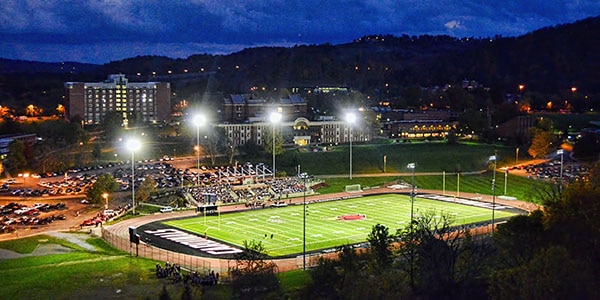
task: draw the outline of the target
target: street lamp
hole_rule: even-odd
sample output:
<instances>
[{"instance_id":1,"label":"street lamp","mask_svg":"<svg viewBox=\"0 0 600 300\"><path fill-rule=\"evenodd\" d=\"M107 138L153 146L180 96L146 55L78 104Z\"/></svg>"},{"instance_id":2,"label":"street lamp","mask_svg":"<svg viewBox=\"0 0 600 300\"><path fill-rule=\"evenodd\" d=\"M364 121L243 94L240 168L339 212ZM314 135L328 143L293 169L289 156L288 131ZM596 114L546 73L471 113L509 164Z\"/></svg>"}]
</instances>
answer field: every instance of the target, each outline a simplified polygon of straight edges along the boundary
<instances>
[{"instance_id":1,"label":"street lamp","mask_svg":"<svg viewBox=\"0 0 600 300\"><path fill-rule=\"evenodd\" d=\"M135 151L139 150L141 146L141 144L138 140L134 139L130 139L127 143L127 147L131 152L131 161L132 181L131 185L132 189L132 212L135 216L135 166L134 155Z\"/></svg>"},{"instance_id":2,"label":"street lamp","mask_svg":"<svg viewBox=\"0 0 600 300\"><path fill-rule=\"evenodd\" d=\"M352 160L353 162L352 155L352 127L356 120L356 117L354 113L348 113L346 116L346 120L349 125L348 124L349 136L349 179L352 180Z\"/></svg>"},{"instance_id":3,"label":"street lamp","mask_svg":"<svg viewBox=\"0 0 600 300\"><path fill-rule=\"evenodd\" d=\"M196 147L197 153L197 181L196 186L198 186L200 181L200 148L199 137L200 127L205 123L205 119L204 116L198 114L193 118L193 122L196 127L197 131L197 149Z\"/></svg>"},{"instance_id":4,"label":"street lamp","mask_svg":"<svg viewBox=\"0 0 600 300\"><path fill-rule=\"evenodd\" d=\"M103 193L102 196L104 198L105 202L105 209L108 209L108 195L107 193Z\"/></svg>"},{"instance_id":5,"label":"street lamp","mask_svg":"<svg viewBox=\"0 0 600 300\"><path fill-rule=\"evenodd\" d=\"M494 231L495 219L495 208L496 188L496 173L497 159L496 155L494 155L489 157L489 161L493 161L494 165L493 173L492 186L493 197L492 202L492 227L491 231L493 236Z\"/></svg>"},{"instance_id":6,"label":"street lamp","mask_svg":"<svg viewBox=\"0 0 600 300\"><path fill-rule=\"evenodd\" d=\"M281 121L282 117L281 113L275 111L270 114L270 120L272 124L272 157L273 175L273 179L275 179L276 168L275 161L275 124Z\"/></svg>"},{"instance_id":7,"label":"street lamp","mask_svg":"<svg viewBox=\"0 0 600 300\"><path fill-rule=\"evenodd\" d=\"M414 209L415 187L415 175L416 163L409 163L407 166L408 169L412 171L412 179L411 200L411 204L410 227L410 236L411 242L410 240L411 246L410 272L411 284L413 281L413 277L414 255L414 245L411 244L414 242L413 229L414 225L413 223L414 213Z\"/></svg>"},{"instance_id":8,"label":"street lamp","mask_svg":"<svg viewBox=\"0 0 600 300\"><path fill-rule=\"evenodd\" d=\"M306 206L306 180L311 177L306 173L301 173L300 175L299 173L299 178L303 179L304 186L303 189L303 270L306 270L306 217L307 213Z\"/></svg>"}]
</instances>

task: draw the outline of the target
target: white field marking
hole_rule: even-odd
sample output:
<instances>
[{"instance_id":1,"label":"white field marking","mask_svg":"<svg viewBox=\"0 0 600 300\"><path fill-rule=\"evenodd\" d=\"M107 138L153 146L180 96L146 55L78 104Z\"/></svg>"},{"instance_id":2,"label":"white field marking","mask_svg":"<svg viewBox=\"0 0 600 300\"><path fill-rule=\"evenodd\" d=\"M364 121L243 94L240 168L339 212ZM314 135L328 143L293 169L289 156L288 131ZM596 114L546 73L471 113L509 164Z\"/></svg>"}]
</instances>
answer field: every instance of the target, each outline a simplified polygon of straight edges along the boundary
<instances>
[{"instance_id":1,"label":"white field marking","mask_svg":"<svg viewBox=\"0 0 600 300\"><path fill-rule=\"evenodd\" d=\"M339 209L336 207L332 207L334 208L330 208L330 210L335 211Z\"/></svg>"},{"instance_id":2,"label":"white field marking","mask_svg":"<svg viewBox=\"0 0 600 300\"><path fill-rule=\"evenodd\" d=\"M407 222L403 221L399 221L395 223L399 224L404 224Z\"/></svg>"},{"instance_id":3,"label":"white field marking","mask_svg":"<svg viewBox=\"0 0 600 300\"><path fill-rule=\"evenodd\" d=\"M365 228L363 227L358 227L356 228L355 229L355 230L360 231L365 230Z\"/></svg>"},{"instance_id":4,"label":"white field marking","mask_svg":"<svg viewBox=\"0 0 600 300\"><path fill-rule=\"evenodd\" d=\"M227 222L225 223L229 225L232 224L236 224L236 222L231 221L229 221Z\"/></svg>"},{"instance_id":5,"label":"white field marking","mask_svg":"<svg viewBox=\"0 0 600 300\"><path fill-rule=\"evenodd\" d=\"M301 214L297 213L292 213L289 215L293 216L297 216Z\"/></svg>"},{"instance_id":6,"label":"white field marking","mask_svg":"<svg viewBox=\"0 0 600 300\"><path fill-rule=\"evenodd\" d=\"M364 205L369 206L373 206L376 204L371 203L367 203Z\"/></svg>"},{"instance_id":7,"label":"white field marking","mask_svg":"<svg viewBox=\"0 0 600 300\"><path fill-rule=\"evenodd\" d=\"M291 241L298 241L301 239L297 238L289 238L286 240Z\"/></svg>"},{"instance_id":8,"label":"white field marking","mask_svg":"<svg viewBox=\"0 0 600 300\"><path fill-rule=\"evenodd\" d=\"M355 208L359 207L355 205L352 205L348 206L348 208Z\"/></svg>"},{"instance_id":9,"label":"white field marking","mask_svg":"<svg viewBox=\"0 0 600 300\"><path fill-rule=\"evenodd\" d=\"M343 231L333 231L333 234L342 234L345 232Z\"/></svg>"},{"instance_id":10,"label":"white field marking","mask_svg":"<svg viewBox=\"0 0 600 300\"><path fill-rule=\"evenodd\" d=\"M314 237L321 237L324 235L320 234L314 234L310 236Z\"/></svg>"},{"instance_id":11,"label":"white field marking","mask_svg":"<svg viewBox=\"0 0 600 300\"><path fill-rule=\"evenodd\" d=\"M310 213L320 213L320 211L318 210L306 210Z\"/></svg>"},{"instance_id":12,"label":"white field marking","mask_svg":"<svg viewBox=\"0 0 600 300\"><path fill-rule=\"evenodd\" d=\"M250 218L252 219L248 219L248 221L253 222L254 221L258 221L258 219L256 218Z\"/></svg>"},{"instance_id":13,"label":"white field marking","mask_svg":"<svg viewBox=\"0 0 600 300\"><path fill-rule=\"evenodd\" d=\"M272 216L270 217L271 219L276 218L280 218L280 216Z\"/></svg>"}]
</instances>

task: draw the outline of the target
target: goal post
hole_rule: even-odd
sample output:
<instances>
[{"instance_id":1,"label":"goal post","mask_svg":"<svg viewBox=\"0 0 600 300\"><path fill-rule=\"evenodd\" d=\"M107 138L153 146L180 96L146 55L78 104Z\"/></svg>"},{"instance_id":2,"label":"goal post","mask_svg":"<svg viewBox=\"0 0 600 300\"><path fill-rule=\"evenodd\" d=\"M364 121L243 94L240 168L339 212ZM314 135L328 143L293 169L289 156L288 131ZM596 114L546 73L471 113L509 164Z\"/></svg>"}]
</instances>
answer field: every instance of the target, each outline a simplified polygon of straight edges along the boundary
<instances>
[{"instance_id":1,"label":"goal post","mask_svg":"<svg viewBox=\"0 0 600 300\"><path fill-rule=\"evenodd\" d=\"M345 187L345 191L348 192L362 192L361 185L359 184L354 184L350 185L346 185Z\"/></svg>"}]
</instances>

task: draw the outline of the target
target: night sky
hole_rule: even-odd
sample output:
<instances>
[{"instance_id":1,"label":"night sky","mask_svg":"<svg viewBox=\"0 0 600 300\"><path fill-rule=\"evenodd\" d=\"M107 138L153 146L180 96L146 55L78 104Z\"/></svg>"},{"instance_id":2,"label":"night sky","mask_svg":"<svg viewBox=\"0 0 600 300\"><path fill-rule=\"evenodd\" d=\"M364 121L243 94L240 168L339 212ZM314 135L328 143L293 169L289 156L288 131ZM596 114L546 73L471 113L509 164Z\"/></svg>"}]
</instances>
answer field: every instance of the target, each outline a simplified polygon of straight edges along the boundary
<instances>
[{"instance_id":1,"label":"night sky","mask_svg":"<svg viewBox=\"0 0 600 300\"><path fill-rule=\"evenodd\" d=\"M249 47L266 46L291 46L299 44L347 43L361 36L375 34L439 35L444 34L456 37L471 37L518 36L543 27L569 23L589 17L600 15L600 0L509 0L505 1L469 0L347 0L273 0L269 1L219 0L173 0L169 1L99 0L74 1L46 0L3 0L0 6L0 57L4 58L54 62L67 61L102 63L142 55L162 55L174 58L185 58L193 54L229 54Z\"/></svg>"}]
</instances>

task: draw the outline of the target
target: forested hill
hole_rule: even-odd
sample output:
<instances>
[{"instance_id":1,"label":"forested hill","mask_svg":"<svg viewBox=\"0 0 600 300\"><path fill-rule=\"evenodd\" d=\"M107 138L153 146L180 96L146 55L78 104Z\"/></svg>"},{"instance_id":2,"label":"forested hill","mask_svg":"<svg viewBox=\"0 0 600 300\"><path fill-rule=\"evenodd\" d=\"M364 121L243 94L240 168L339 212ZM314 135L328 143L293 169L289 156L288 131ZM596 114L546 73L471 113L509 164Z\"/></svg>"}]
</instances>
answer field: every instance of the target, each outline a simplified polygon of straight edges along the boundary
<instances>
[{"instance_id":1,"label":"forested hill","mask_svg":"<svg viewBox=\"0 0 600 300\"><path fill-rule=\"evenodd\" d=\"M600 93L600 38L600 16L564 25L549 27L515 38L480 38L458 39L447 36L396 36L386 35L361 37L349 43L337 45L328 44L290 47L266 47L252 48L228 55L197 54L181 60L157 56L141 56L99 65L68 63L68 65L0 60L0 101L19 103L24 100L51 104L60 102L62 82L71 80L84 81L100 81L106 79L107 74L120 72L128 75L132 80L156 80L171 82L178 97L207 94L245 93L256 87L278 88L333 85L349 87L366 95L384 95L391 98L401 96L405 87L422 86L427 87L459 82L466 78L503 92L514 92L517 84L524 83L530 91L557 94L573 86L590 95ZM38 93L35 89L43 89L45 93ZM26 78L28 83L20 83Z\"/></svg>"}]
</instances>

